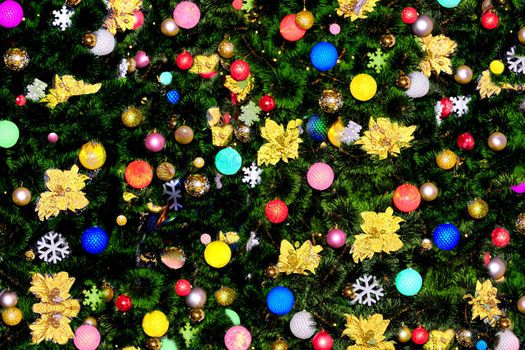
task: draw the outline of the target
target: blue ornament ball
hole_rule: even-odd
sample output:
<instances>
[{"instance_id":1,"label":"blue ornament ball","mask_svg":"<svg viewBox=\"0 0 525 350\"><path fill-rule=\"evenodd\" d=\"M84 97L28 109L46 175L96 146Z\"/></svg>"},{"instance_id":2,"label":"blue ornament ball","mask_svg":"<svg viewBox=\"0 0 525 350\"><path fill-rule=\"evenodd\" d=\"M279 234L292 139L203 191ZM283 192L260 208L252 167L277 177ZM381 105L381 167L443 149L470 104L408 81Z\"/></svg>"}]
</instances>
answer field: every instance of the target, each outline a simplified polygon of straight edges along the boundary
<instances>
[{"instance_id":1,"label":"blue ornament ball","mask_svg":"<svg viewBox=\"0 0 525 350\"><path fill-rule=\"evenodd\" d=\"M445 223L443 224L439 224L435 229L433 233L433 239L435 244L439 249L446 250L451 250L455 248L458 244L460 240L460 232L458 228L454 225L449 223Z\"/></svg>"},{"instance_id":2,"label":"blue ornament ball","mask_svg":"<svg viewBox=\"0 0 525 350\"><path fill-rule=\"evenodd\" d=\"M169 90L166 95L168 102L172 104L176 104L179 102L180 96L179 92L175 90Z\"/></svg>"},{"instance_id":3,"label":"blue ornament ball","mask_svg":"<svg viewBox=\"0 0 525 350\"><path fill-rule=\"evenodd\" d=\"M99 254L103 252L106 248L108 244L108 236L105 230L99 227L94 226L86 229L83 233L81 239L82 246L87 253L92 254Z\"/></svg>"},{"instance_id":4,"label":"blue ornament ball","mask_svg":"<svg viewBox=\"0 0 525 350\"><path fill-rule=\"evenodd\" d=\"M422 278L420 274L415 270L409 268L404 270L403 270L397 274L395 281L396 287L398 291L402 294L406 296L413 296L417 294L420 290L422 286Z\"/></svg>"},{"instance_id":5,"label":"blue ornament ball","mask_svg":"<svg viewBox=\"0 0 525 350\"><path fill-rule=\"evenodd\" d=\"M318 142L322 141L326 139L328 127L327 123L325 119L314 113L308 120L306 125L307 131L310 136L313 140Z\"/></svg>"},{"instance_id":6,"label":"blue ornament ball","mask_svg":"<svg viewBox=\"0 0 525 350\"><path fill-rule=\"evenodd\" d=\"M453 8L457 6L458 6L461 1L462 0L438 0L438 3L442 6L446 8Z\"/></svg>"},{"instance_id":7,"label":"blue ornament ball","mask_svg":"<svg viewBox=\"0 0 525 350\"><path fill-rule=\"evenodd\" d=\"M164 85L170 85L172 82L173 76L171 72L170 72L164 71L166 72L162 72L159 77L159 82Z\"/></svg>"},{"instance_id":8,"label":"blue ornament ball","mask_svg":"<svg viewBox=\"0 0 525 350\"><path fill-rule=\"evenodd\" d=\"M277 286L272 288L268 294L266 300L269 311L274 314L280 316L288 314L292 310L294 303L294 296L292 292L287 288L283 286Z\"/></svg>"},{"instance_id":9,"label":"blue ornament ball","mask_svg":"<svg viewBox=\"0 0 525 350\"><path fill-rule=\"evenodd\" d=\"M488 345L486 341L483 340L479 340L476 344L476 349L479 350L486 350L488 349Z\"/></svg>"},{"instance_id":10,"label":"blue ornament ball","mask_svg":"<svg viewBox=\"0 0 525 350\"><path fill-rule=\"evenodd\" d=\"M218 152L215 158L215 165L219 172L225 175L232 175L238 172L242 165L242 158L240 154L234 148L228 147L223 149Z\"/></svg>"},{"instance_id":11,"label":"blue ornament ball","mask_svg":"<svg viewBox=\"0 0 525 350\"><path fill-rule=\"evenodd\" d=\"M310 59L312 64L317 70L322 71L327 71L331 69L336 65L338 58L338 53L336 47L332 44L328 42L319 42L313 47L310 53Z\"/></svg>"}]
</instances>

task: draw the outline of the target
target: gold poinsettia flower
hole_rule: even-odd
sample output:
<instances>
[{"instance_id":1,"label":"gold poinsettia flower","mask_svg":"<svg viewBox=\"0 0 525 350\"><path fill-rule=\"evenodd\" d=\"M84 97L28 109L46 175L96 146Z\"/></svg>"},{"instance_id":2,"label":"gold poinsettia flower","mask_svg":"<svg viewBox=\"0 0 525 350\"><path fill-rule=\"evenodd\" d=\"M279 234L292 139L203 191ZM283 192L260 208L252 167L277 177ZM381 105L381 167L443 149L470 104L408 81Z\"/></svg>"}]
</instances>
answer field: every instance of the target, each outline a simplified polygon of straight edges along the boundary
<instances>
[{"instance_id":1,"label":"gold poinsettia flower","mask_svg":"<svg viewBox=\"0 0 525 350\"><path fill-rule=\"evenodd\" d=\"M55 75L53 82L53 88L51 88L46 96L39 101L42 103L48 102L47 107L53 109L59 104L67 101L69 97L95 93L99 91L102 85L101 83L93 84L85 83L81 80L76 80L72 75L65 75L63 76Z\"/></svg>"},{"instance_id":2,"label":"gold poinsettia flower","mask_svg":"<svg viewBox=\"0 0 525 350\"><path fill-rule=\"evenodd\" d=\"M193 64L188 71L189 73L202 75L209 78L210 77L215 76L217 70L220 62L220 56L217 54L212 54L208 56L202 55L196 55L194 58Z\"/></svg>"},{"instance_id":3,"label":"gold poinsettia flower","mask_svg":"<svg viewBox=\"0 0 525 350\"><path fill-rule=\"evenodd\" d=\"M237 243L239 240L239 236L237 232L232 231L224 233L221 230L219 233L219 240L228 244L229 245L231 245Z\"/></svg>"},{"instance_id":4,"label":"gold poinsettia flower","mask_svg":"<svg viewBox=\"0 0 525 350\"><path fill-rule=\"evenodd\" d=\"M287 163L289 159L296 159L299 155L298 153L299 145L302 141L300 137L300 131L299 127L303 122L299 119L288 121L286 131L283 126L268 118L265 123L265 127L261 127L261 135L267 142L259 150L257 160L258 165L262 165L266 164L275 165L281 160Z\"/></svg>"},{"instance_id":5,"label":"gold poinsettia flower","mask_svg":"<svg viewBox=\"0 0 525 350\"><path fill-rule=\"evenodd\" d=\"M37 211L40 221L58 215L60 211L81 209L87 206L89 202L85 195L81 190L85 187L85 181L89 179L87 175L79 174L79 166L73 165L70 170L66 170L50 169L46 171L46 186L49 191L41 193L35 211Z\"/></svg>"},{"instance_id":6,"label":"gold poinsettia flower","mask_svg":"<svg viewBox=\"0 0 525 350\"><path fill-rule=\"evenodd\" d=\"M457 43L444 35L432 36L434 35L430 34L423 38L418 38L423 50L426 55L423 61L421 61L419 66L421 71L428 77L430 76L433 70L438 75L442 72L449 74L452 74L451 61L449 57L457 49Z\"/></svg>"},{"instance_id":7,"label":"gold poinsettia flower","mask_svg":"<svg viewBox=\"0 0 525 350\"><path fill-rule=\"evenodd\" d=\"M127 30L133 30L135 22L134 12L139 11L142 4L142 0L109 0L109 4L110 12L109 16L105 18L104 25L107 30L111 32L114 36L118 30L124 31Z\"/></svg>"},{"instance_id":8,"label":"gold poinsettia flower","mask_svg":"<svg viewBox=\"0 0 525 350\"><path fill-rule=\"evenodd\" d=\"M338 0L339 6L337 10L337 14L346 18L350 17L351 21L355 21L357 19L362 19L367 18L366 14L374 11L376 4L379 0Z\"/></svg>"},{"instance_id":9,"label":"gold poinsettia flower","mask_svg":"<svg viewBox=\"0 0 525 350\"><path fill-rule=\"evenodd\" d=\"M254 88L254 80L255 82L254 76L250 74L248 78L242 81L237 81L233 79L230 75L227 75L225 81L224 86L231 92L235 95L238 102L241 103L245 101L249 94Z\"/></svg>"},{"instance_id":10,"label":"gold poinsettia flower","mask_svg":"<svg viewBox=\"0 0 525 350\"><path fill-rule=\"evenodd\" d=\"M364 223L360 226L364 234L356 235L354 243L352 247L353 259L356 263L368 258L372 258L374 254L382 252L389 253L400 249L404 246L397 233L400 227L400 223L404 221L401 217L393 216L393 209L389 207L384 213L368 212L361 213Z\"/></svg>"},{"instance_id":11,"label":"gold poinsettia flower","mask_svg":"<svg viewBox=\"0 0 525 350\"><path fill-rule=\"evenodd\" d=\"M497 307L500 302L497 298L497 288L493 287L490 280L486 280L482 283L477 280L476 289L474 296L468 294L463 297L471 300L469 302L472 306L472 321L478 316L481 320L486 319L493 325L495 324L495 316L499 316L502 315L502 311Z\"/></svg>"},{"instance_id":12,"label":"gold poinsettia flower","mask_svg":"<svg viewBox=\"0 0 525 350\"><path fill-rule=\"evenodd\" d=\"M347 350L395 350L394 343L391 341L386 341L384 334L389 324L390 320L384 320L382 314L375 314L364 320L362 316L357 317L353 315L345 314L346 320L346 328L341 335L350 337L356 344L348 347Z\"/></svg>"},{"instance_id":13,"label":"gold poinsettia flower","mask_svg":"<svg viewBox=\"0 0 525 350\"><path fill-rule=\"evenodd\" d=\"M362 144L362 149L371 155L378 155L380 160L385 159L390 155L395 156L399 154L402 148L406 148L411 146L410 143L414 138L413 133L417 126L411 126L407 127L393 122L386 118L377 118L377 122L371 116L369 123L369 130L364 132L364 135L354 144Z\"/></svg>"},{"instance_id":14,"label":"gold poinsettia flower","mask_svg":"<svg viewBox=\"0 0 525 350\"><path fill-rule=\"evenodd\" d=\"M429 333L429 337L428 342L424 344L423 349L426 350L448 350L452 346L455 336L455 332L451 329L442 331L440 330L433 330Z\"/></svg>"},{"instance_id":15,"label":"gold poinsettia flower","mask_svg":"<svg viewBox=\"0 0 525 350\"><path fill-rule=\"evenodd\" d=\"M306 275L308 270L309 271L315 274L315 270L319 265L321 258L319 254L323 249L320 245L313 245L310 240L305 241L297 250L288 240L282 240L280 248L280 254L277 266L280 272L283 272L287 274L291 274L293 273Z\"/></svg>"}]
</instances>

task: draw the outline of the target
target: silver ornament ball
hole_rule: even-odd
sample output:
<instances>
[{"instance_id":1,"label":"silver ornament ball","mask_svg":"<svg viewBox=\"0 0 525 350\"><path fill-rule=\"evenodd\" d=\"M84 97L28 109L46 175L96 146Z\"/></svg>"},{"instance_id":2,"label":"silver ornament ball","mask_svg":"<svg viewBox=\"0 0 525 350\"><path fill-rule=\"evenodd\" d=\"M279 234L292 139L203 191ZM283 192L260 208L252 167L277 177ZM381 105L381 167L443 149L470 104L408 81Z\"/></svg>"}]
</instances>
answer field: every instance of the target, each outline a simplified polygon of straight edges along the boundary
<instances>
[{"instance_id":1,"label":"silver ornament ball","mask_svg":"<svg viewBox=\"0 0 525 350\"><path fill-rule=\"evenodd\" d=\"M207 300L207 295L206 293L202 288L198 287L193 287L188 295L186 296L185 301L186 305L192 308L200 308L204 306Z\"/></svg>"},{"instance_id":2,"label":"silver ornament ball","mask_svg":"<svg viewBox=\"0 0 525 350\"><path fill-rule=\"evenodd\" d=\"M425 96L428 92L430 87L430 83L428 78L421 72L416 71L409 74L408 76L411 82L410 87L405 92L406 95L412 98L420 98Z\"/></svg>"},{"instance_id":3,"label":"silver ornament ball","mask_svg":"<svg viewBox=\"0 0 525 350\"><path fill-rule=\"evenodd\" d=\"M487 269L490 276L495 279L499 279L499 278L503 277L506 271L506 267L505 262L500 258L496 257L491 259L487 266Z\"/></svg>"},{"instance_id":4,"label":"silver ornament ball","mask_svg":"<svg viewBox=\"0 0 525 350\"><path fill-rule=\"evenodd\" d=\"M306 311L300 311L295 314L290 321L290 330L294 336L300 339L306 339L310 338L314 335L316 331L315 322L312 317L310 313Z\"/></svg>"},{"instance_id":5,"label":"silver ornament ball","mask_svg":"<svg viewBox=\"0 0 525 350\"><path fill-rule=\"evenodd\" d=\"M94 32L96 38L96 43L94 47L89 50L96 56L104 56L110 54L115 49L116 43L114 36L108 31L104 29L100 29Z\"/></svg>"},{"instance_id":6,"label":"silver ornament ball","mask_svg":"<svg viewBox=\"0 0 525 350\"><path fill-rule=\"evenodd\" d=\"M433 20L429 17L426 15L422 15L417 18L417 19L412 25L412 32L416 35L420 37L425 37L432 33L433 27Z\"/></svg>"}]
</instances>

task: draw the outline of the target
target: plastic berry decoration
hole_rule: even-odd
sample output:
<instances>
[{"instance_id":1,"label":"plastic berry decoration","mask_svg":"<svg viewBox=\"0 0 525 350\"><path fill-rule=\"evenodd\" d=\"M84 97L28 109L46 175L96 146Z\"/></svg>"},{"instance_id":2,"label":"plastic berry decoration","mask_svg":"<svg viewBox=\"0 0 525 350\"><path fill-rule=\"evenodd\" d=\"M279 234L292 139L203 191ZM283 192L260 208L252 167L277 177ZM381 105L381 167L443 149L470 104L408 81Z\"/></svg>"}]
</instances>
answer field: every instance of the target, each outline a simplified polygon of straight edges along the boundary
<instances>
[{"instance_id":1,"label":"plastic berry decoration","mask_svg":"<svg viewBox=\"0 0 525 350\"><path fill-rule=\"evenodd\" d=\"M468 151L473 149L475 145L475 141L474 138L471 133L467 132L460 134L457 139L457 144L460 149L464 151Z\"/></svg>"},{"instance_id":2,"label":"plastic berry decoration","mask_svg":"<svg viewBox=\"0 0 525 350\"><path fill-rule=\"evenodd\" d=\"M482 25L485 29L490 30L494 29L498 26L499 20L499 19L498 15L490 10L483 14L481 19Z\"/></svg>"},{"instance_id":3,"label":"plastic berry decoration","mask_svg":"<svg viewBox=\"0 0 525 350\"><path fill-rule=\"evenodd\" d=\"M187 70L191 68L193 64L193 57L189 52L185 51L177 55L176 60L176 64L179 69L183 70Z\"/></svg>"},{"instance_id":4,"label":"plastic berry decoration","mask_svg":"<svg viewBox=\"0 0 525 350\"><path fill-rule=\"evenodd\" d=\"M120 294L117 298L115 302L116 307L119 312L125 312L129 311L132 307L133 306L132 301L130 297L124 294Z\"/></svg>"},{"instance_id":5,"label":"plastic berry decoration","mask_svg":"<svg viewBox=\"0 0 525 350\"><path fill-rule=\"evenodd\" d=\"M510 237L509 232L508 230L502 227L497 227L492 231L491 236L492 242L496 247L501 248L502 248L508 245L510 241Z\"/></svg>"},{"instance_id":6,"label":"plastic berry decoration","mask_svg":"<svg viewBox=\"0 0 525 350\"><path fill-rule=\"evenodd\" d=\"M250 74L250 68L249 64L245 61L241 60L236 60L231 64L230 69L230 73L232 78L237 81L242 81L246 79L247 79Z\"/></svg>"},{"instance_id":7,"label":"plastic berry decoration","mask_svg":"<svg viewBox=\"0 0 525 350\"><path fill-rule=\"evenodd\" d=\"M175 291L177 295L183 297L183 296L187 296L190 292L192 288L191 284L188 280L184 279L181 279L177 281L175 285Z\"/></svg>"},{"instance_id":8,"label":"plastic berry decoration","mask_svg":"<svg viewBox=\"0 0 525 350\"><path fill-rule=\"evenodd\" d=\"M267 113L272 111L275 107L276 105L275 101L272 96L266 95L265 95L260 98L258 103L259 107L262 111Z\"/></svg>"},{"instance_id":9,"label":"plastic berry decoration","mask_svg":"<svg viewBox=\"0 0 525 350\"><path fill-rule=\"evenodd\" d=\"M402 10L402 21L406 24L410 24L414 23L417 19L418 15L418 13L416 9L412 7L407 7Z\"/></svg>"},{"instance_id":10,"label":"plastic berry decoration","mask_svg":"<svg viewBox=\"0 0 525 350\"><path fill-rule=\"evenodd\" d=\"M428 340L429 334L428 336L428 331L423 327L422 326L418 326L417 328L412 331L412 341L416 344L421 345L425 344Z\"/></svg>"},{"instance_id":11,"label":"plastic berry decoration","mask_svg":"<svg viewBox=\"0 0 525 350\"><path fill-rule=\"evenodd\" d=\"M15 101L18 106L24 106L26 104L26 100L25 96L21 95L20 95L18 96L17 96Z\"/></svg>"}]
</instances>

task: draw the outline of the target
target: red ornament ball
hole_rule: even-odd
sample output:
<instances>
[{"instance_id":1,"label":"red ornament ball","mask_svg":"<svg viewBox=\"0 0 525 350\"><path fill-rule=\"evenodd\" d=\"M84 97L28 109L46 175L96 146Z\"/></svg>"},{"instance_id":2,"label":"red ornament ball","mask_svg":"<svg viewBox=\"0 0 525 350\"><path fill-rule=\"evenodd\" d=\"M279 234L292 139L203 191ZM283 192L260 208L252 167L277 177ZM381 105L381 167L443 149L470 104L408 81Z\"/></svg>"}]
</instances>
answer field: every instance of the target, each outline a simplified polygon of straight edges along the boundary
<instances>
[{"instance_id":1,"label":"red ornament ball","mask_svg":"<svg viewBox=\"0 0 525 350\"><path fill-rule=\"evenodd\" d=\"M428 340L429 335L427 330L423 327L422 326L418 326L417 328L412 331L412 341L416 344L421 345L425 344Z\"/></svg>"},{"instance_id":2,"label":"red ornament ball","mask_svg":"<svg viewBox=\"0 0 525 350\"><path fill-rule=\"evenodd\" d=\"M414 23L417 19L418 15L418 13L416 9L412 7L407 7L402 10L402 21L406 24L410 24Z\"/></svg>"},{"instance_id":3,"label":"red ornament ball","mask_svg":"<svg viewBox=\"0 0 525 350\"><path fill-rule=\"evenodd\" d=\"M457 140L457 144L460 149L466 151L472 150L474 148L475 142L474 138L473 137L469 132L465 132L458 136Z\"/></svg>"},{"instance_id":4,"label":"red ornament ball","mask_svg":"<svg viewBox=\"0 0 525 350\"><path fill-rule=\"evenodd\" d=\"M185 51L177 55L176 60L176 64L179 69L183 70L187 70L191 68L193 64L193 57L189 52Z\"/></svg>"},{"instance_id":5,"label":"red ornament ball","mask_svg":"<svg viewBox=\"0 0 525 350\"><path fill-rule=\"evenodd\" d=\"M492 258L490 253L489 252L485 252L483 255L483 265L486 266L489 264Z\"/></svg>"},{"instance_id":6,"label":"red ornament ball","mask_svg":"<svg viewBox=\"0 0 525 350\"><path fill-rule=\"evenodd\" d=\"M421 200L421 196L419 190L415 185L409 184L404 184L399 186L398 186L394 192L393 199L394 204L397 209L403 212L410 212L416 210L420 204Z\"/></svg>"},{"instance_id":7,"label":"red ornament ball","mask_svg":"<svg viewBox=\"0 0 525 350\"><path fill-rule=\"evenodd\" d=\"M491 234L492 243L498 248L502 248L508 245L510 241L510 235L508 230L502 227L498 227L493 230Z\"/></svg>"},{"instance_id":8,"label":"red ornament ball","mask_svg":"<svg viewBox=\"0 0 525 350\"><path fill-rule=\"evenodd\" d=\"M265 211L266 216L269 221L275 224L281 223L287 219L288 213L288 208L285 202L279 199L274 199L266 204Z\"/></svg>"},{"instance_id":9,"label":"red ornament ball","mask_svg":"<svg viewBox=\"0 0 525 350\"><path fill-rule=\"evenodd\" d=\"M175 285L175 291L177 295L183 297L183 296L187 296L190 292L192 288L191 284L188 280L184 279L180 279L182 280L178 280Z\"/></svg>"},{"instance_id":10,"label":"red ornament ball","mask_svg":"<svg viewBox=\"0 0 525 350\"><path fill-rule=\"evenodd\" d=\"M482 25L485 29L491 30L496 28L497 27L499 22L499 18L497 14L491 11L488 11L482 15L481 21Z\"/></svg>"},{"instance_id":11,"label":"red ornament ball","mask_svg":"<svg viewBox=\"0 0 525 350\"><path fill-rule=\"evenodd\" d=\"M259 106L262 111L267 113L271 111L275 108L276 104L274 98L268 95L263 95L259 100L258 104Z\"/></svg>"},{"instance_id":12,"label":"red ornament ball","mask_svg":"<svg viewBox=\"0 0 525 350\"><path fill-rule=\"evenodd\" d=\"M299 27L296 22L296 14L289 14L284 17L281 21L279 30L282 37L286 40L293 42L297 41L304 37L306 30Z\"/></svg>"},{"instance_id":13,"label":"red ornament ball","mask_svg":"<svg viewBox=\"0 0 525 350\"><path fill-rule=\"evenodd\" d=\"M232 78L237 81L243 81L243 80L247 79L250 74L250 68L249 64L245 61L241 60L236 60L231 64L230 69L230 73Z\"/></svg>"},{"instance_id":14,"label":"red ornament ball","mask_svg":"<svg viewBox=\"0 0 525 350\"><path fill-rule=\"evenodd\" d=\"M312 343L314 350L331 350L333 345L333 340L329 333L323 330L322 330L316 334L312 340Z\"/></svg>"},{"instance_id":15,"label":"red ornament ball","mask_svg":"<svg viewBox=\"0 0 525 350\"><path fill-rule=\"evenodd\" d=\"M25 96L21 95L17 96L15 101L18 106L22 106L25 105L26 101L26 100Z\"/></svg>"},{"instance_id":16,"label":"red ornament ball","mask_svg":"<svg viewBox=\"0 0 525 350\"><path fill-rule=\"evenodd\" d=\"M127 184L134 188L138 189L142 189L148 186L151 182L153 178L153 169L149 163L145 161L141 160L136 160L128 164L126 168L124 176Z\"/></svg>"},{"instance_id":17,"label":"red ornament ball","mask_svg":"<svg viewBox=\"0 0 525 350\"><path fill-rule=\"evenodd\" d=\"M119 312L125 312L129 311L132 307L132 301L130 297L124 294L122 294L117 297L115 304Z\"/></svg>"},{"instance_id":18,"label":"red ornament ball","mask_svg":"<svg viewBox=\"0 0 525 350\"><path fill-rule=\"evenodd\" d=\"M448 117L452 114L453 109L453 105L452 101L448 98L445 97L440 100L441 108L442 106L441 112L440 119L444 119Z\"/></svg>"}]
</instances>

